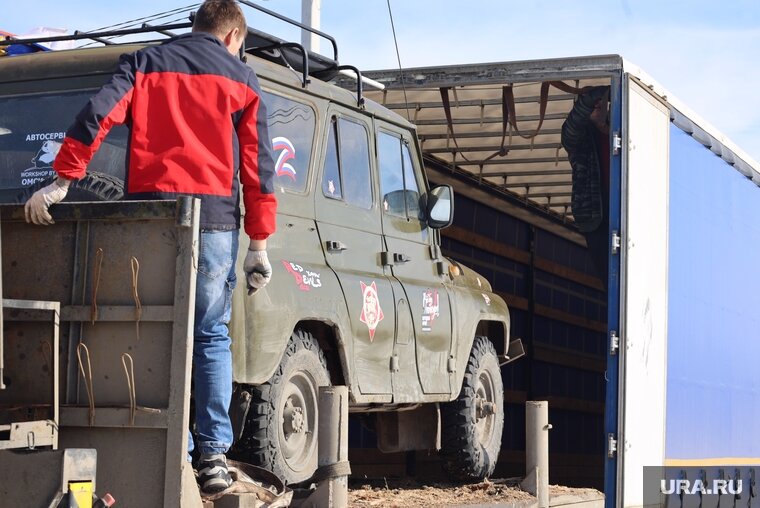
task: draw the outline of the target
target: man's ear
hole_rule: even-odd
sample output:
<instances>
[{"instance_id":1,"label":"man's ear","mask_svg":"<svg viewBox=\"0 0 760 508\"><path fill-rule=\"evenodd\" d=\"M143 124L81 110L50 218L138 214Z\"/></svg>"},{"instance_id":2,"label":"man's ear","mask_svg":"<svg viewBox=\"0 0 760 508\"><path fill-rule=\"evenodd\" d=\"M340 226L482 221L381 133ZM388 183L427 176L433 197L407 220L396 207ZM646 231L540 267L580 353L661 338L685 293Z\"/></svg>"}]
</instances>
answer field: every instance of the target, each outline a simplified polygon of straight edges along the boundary
<instances>
[{"instance_id":1,"label":"man's ear","mask_svg":"<svg viewBox=\"0 0 760 508\"><path fill-rule=\"evenodd\" d=\"M239 39L240 35L240 30L237 26L227 33L223 40L225 46L229 47L235 45Z\"/></svg>"}]
</instances>

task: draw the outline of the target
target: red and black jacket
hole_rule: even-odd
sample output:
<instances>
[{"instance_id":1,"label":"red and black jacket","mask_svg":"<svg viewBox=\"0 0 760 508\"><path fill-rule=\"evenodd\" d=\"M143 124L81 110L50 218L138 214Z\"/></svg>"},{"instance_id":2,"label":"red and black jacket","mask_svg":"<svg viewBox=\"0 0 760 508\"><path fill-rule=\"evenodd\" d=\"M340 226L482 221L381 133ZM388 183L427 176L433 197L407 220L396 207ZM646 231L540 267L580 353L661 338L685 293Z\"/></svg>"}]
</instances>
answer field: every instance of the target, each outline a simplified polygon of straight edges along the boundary
<instances>
[{"instance_id":1,"label":"red and black jacket","mask_svg":"<svg viewBox=\"0 0 760 508\"><path fill-rule=\"evenodd\" d=\"M276 199L273 186L274 170L266 111L258 81L252 69L230 54L219 39L212 35L198 32L181 35L165 43L122 56L118 69L110 81L88 102L66 134L63 145L54 162L56 172L65 178L78 179L85 175L87 165L113 125L127 123L130 128L125 185L129 199L158 199L190 194L201 199L201 228L226 230L240 228L238 180L242 183L245 209L245 231L253 239L265 239L275 231Z\"/></svg>"}]
</instances>

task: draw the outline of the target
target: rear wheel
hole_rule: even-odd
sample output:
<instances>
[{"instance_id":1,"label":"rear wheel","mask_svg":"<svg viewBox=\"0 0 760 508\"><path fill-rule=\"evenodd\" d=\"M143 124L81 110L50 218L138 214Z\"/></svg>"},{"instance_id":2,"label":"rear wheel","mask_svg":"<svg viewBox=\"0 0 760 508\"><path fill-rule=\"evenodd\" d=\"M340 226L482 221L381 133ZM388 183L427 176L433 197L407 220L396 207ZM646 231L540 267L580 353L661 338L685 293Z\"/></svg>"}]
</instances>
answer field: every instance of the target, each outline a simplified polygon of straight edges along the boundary
<instances>
[{"instance_id":1,"label":"rear wheel","mask_svg":"<svg viewBox=\"0 0 760 508\"><path fill-rule=\"evenodd\" d=\"M102 201L114 201L121 200L124 195L124 185L122 180L111 175L95 172L88 172L83 178L71 182L67 195L63 202ZM48 185L54 181L56 177L53 177L25 188L21 191L17 199L18 203L23 204L31 197L34 192Z\"/></svg>"},{"instance_id":2,"label":"rear wheel","mask_svg":"<svg viewBox=\"0 0 760 508\"><path fill-rule=\"evenodd\" d=\"M252 401L241 437L231 451L231 455L271 471L288 484L298 483L310 479L317 467L318 417L318 387L331 384L324 355L314 337L308 332L295 330L277 370L267 383L250 387Z\"/></svg>"},{"instance_id":3,"label":"rear wheel","mask_svg":"<svg viewBox=\"0 0 760 508\"><path fill-rule=\"evenodd\" d=\"M451 477L462 480L482 479L491 475L494 471L499 454L504 423L503 386L498 358L493 345L487 337L480 336L475 338L467 365L460 395L457 399L441 406L442 428L442 444L441 453L444 459L443 464L444 468Z\"/></svg>"}]
</instances>

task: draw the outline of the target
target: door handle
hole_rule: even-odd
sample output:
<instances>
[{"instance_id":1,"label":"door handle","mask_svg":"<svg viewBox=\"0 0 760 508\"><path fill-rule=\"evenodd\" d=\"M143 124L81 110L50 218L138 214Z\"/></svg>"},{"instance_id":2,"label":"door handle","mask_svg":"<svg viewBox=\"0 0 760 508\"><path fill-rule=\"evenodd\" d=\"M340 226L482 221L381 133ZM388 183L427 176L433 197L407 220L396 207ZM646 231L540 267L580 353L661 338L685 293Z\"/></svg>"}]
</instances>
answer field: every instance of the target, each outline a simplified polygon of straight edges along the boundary
<instances>
[{"instance_id":1,"label":"door handle","mask_svg":"<svg viewBox=\"0 0 760 508\"><path fill-rule=\"evenodd\" d=\"M347 249L346 245L339 241L335 241L327 240L326 243L326 248L328 252L334 252L339 253Z\"/></svg>"},{"instance_id":2,"label":"door handle","mask_svg":"<svg viewBox=\"0 0 760 508\"><path fill-rule=\"evenodd\" d=\"M406 255L402 253L393 253L393 257L394 263L399 264L407 263L407 262L411 261L411 258Z\"/></svg>"},{"instance_id":3,"label":"door handle","mask_svg":"<svg viewBox=\"0 0 760 508\"><path fill-rule=\"evenodd\" d=\"M403 264L411 261L411 258L404 254L400 253L392 253L384 251L380 253L381 255L381 262L383 266L392 266L396 264Z\"/></svg>"}]
</instances>

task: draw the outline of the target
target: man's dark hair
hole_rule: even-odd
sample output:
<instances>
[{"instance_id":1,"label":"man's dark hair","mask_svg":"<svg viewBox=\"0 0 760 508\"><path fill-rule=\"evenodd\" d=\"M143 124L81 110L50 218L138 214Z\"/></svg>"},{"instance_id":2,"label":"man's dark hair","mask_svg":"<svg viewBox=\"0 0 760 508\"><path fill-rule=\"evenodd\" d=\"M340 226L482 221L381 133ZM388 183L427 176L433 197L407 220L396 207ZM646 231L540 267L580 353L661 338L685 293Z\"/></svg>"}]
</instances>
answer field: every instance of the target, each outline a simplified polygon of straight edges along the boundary
<instances>
[{"instance_id":1,"label":"man's dark hair","mask_svg":"<svg viewBox=\"0 0 760 508\"><path fill-rule=\"evenodd\" d=\"M193 23L193 31L197 31L211 33L215 35L224 36L229 31L237 27L240 29L241 35L247 34L247 24L243 13L237 2L233 0L206 0L200 7L195 15Z\"/></svg>"}]
</instances>

